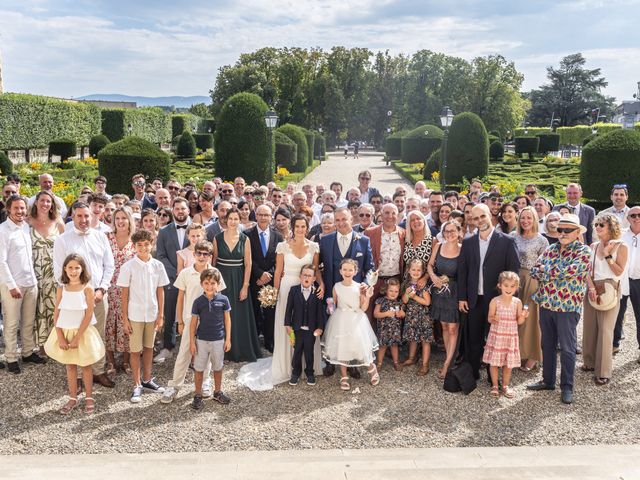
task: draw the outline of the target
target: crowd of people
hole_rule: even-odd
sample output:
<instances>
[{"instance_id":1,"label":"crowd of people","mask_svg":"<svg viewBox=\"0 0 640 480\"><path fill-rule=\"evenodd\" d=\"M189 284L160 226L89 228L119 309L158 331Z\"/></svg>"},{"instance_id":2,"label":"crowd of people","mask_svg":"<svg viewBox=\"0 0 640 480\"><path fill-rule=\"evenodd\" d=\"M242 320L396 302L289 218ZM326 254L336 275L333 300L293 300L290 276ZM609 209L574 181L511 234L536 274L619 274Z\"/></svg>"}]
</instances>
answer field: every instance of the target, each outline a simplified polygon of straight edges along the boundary
<instances>
[{"instance_id":1,"label":"crowd of people","mask_svg":"<svg viewBox=\"0 0 640 480\"><path fill-rule=\"evenodd\" d=\"M112 389L119 372L132 376L131 402L140 403L143 391L159 393L163 404L173 402L191 365L195 371L194 409L203 409L203 398L212 397L224 405L231 400L222 390L222 373L225 362L244 362L237 381L257 391L287 382L296 386L304 373L307 385L315 385L317 375L331 376L339 367L339 387L348 392L365 366L370 384L378 386L387 354L396 372L412 368L418 376L429 375L433 347L444 350L444 361L435 374L443 382L460 364L466 364L477 381L486 367L491 396L515 396L510 381L512 368L534 373L542 366L542 379L527 386L531 390L555 390L557 353L560 349L562 403L572 403L576 355L582 353L581 371L592 372L596 385L607 385L613 378L612 358L620 350L625 312L630 299L638 323L640 316L640 256L636 255L640 230L640 206L627 206L627 185L612 185L611 207L599 213L581 201L580 184L566 185L566 202L556 206L530 183L521 195L506 200L495 186L485 191L479 179L470 182L468 193L432 191L419 181L411 194L401 185L387 195L370 186L373 174L367 170L358 173L357 186L344 190L343 183L304 185L248 184L239 176L232 184L215 177L201 186L134 175L131 181L133 195L108 194L107 180L100 175L69 207L53 193L53 176L40 175L40 193L28 199L20 194L21 179L12 173L2 186L0 209L0 290L6 370L18 375L26 363L44 364L49 357L66 365L69 399L59 411L68 415L78 404L79 393L84 390L84 411L94 412L93 383ZM164 388L154 380L153 365L173 361L173 377ZM274 306L261 298L270 285L278 298ZM582 318L582 345L577 344L577 327Z\"/></svg>"}]
</instances>

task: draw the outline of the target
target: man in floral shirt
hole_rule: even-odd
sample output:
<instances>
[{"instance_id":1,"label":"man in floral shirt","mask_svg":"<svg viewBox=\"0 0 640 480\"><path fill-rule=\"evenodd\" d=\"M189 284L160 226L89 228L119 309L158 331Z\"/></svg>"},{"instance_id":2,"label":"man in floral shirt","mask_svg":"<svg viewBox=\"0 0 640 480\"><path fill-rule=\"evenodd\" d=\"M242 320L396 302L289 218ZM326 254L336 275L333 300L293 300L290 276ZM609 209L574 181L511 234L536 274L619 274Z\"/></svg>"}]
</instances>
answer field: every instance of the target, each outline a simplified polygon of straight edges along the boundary
<instances>
[{"instance_id":1,"label":"man in floral shirt","mask_svg":"<svg viewBox=\"0 0 640 480\"><path fill-rule=\"evenodd\" d=\"M539 280L539 288L532 298L540 306L540 324L542 336L543 364L543 380L527 386L528 390L554 390L556 383L556 347L559 343L561 350L561 401L566 404L573 403L573 386L577 341L576 327L580 319L590 266L591 252L590 247L581 243L577 238L587 230L580 223L578 216L574 214L566 214L559 220L557 228L559 239L558 243L550 245L539 258L536 264L531 270L531 276Z\"/></svg>"}]
</instances>

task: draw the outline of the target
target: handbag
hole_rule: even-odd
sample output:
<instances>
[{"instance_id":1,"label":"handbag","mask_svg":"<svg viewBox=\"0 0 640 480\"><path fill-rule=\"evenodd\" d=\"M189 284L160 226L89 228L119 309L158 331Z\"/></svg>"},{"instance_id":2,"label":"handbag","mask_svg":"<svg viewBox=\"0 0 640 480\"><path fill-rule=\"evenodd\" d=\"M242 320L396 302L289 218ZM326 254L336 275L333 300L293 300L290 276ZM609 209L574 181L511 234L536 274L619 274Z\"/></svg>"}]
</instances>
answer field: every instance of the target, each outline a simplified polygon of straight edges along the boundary
<instances>
[{"instance_id":1,"label":"handbag","mask_svg":"<svg viewBox=\"0 0 640 480\"><path fill-rule=\"evenodd\" d=\"M588 298L590 305L595 309L601 311L607 311L615 307L618 302L620 285L620 280L604 279L602 280L594 280L594 285L596 292L596 300L592 302L591 298ZM597 251L600 245L598 242L591 268L591 276L594 277L595 260L597 259Z\"/></svg>"}]
</instances>

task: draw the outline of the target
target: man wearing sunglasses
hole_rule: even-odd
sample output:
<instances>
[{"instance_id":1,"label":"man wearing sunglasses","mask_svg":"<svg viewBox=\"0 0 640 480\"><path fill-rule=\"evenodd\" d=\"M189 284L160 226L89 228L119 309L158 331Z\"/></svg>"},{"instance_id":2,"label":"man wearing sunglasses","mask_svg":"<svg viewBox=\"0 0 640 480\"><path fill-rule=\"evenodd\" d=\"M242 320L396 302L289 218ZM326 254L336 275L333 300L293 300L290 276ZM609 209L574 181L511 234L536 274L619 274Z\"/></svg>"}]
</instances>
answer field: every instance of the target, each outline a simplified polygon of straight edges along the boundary
<instances>
[{"instance_id":1,"label":"man wearing sunglasses","mask_svg":"<svg viewBox=\"0 0 640 480\"><path fill-rule=\"evenodd\" d=\"M550 245L538 259L536 264L531 270L531 276L539 281L538 289L532 298L539 306L540 325L542 337L543 365L543 379L526 387L531 391L554 390L556 386L557 345L560 344L561 374L561 401L566 404L573 403L573 389L577 342L577 328L582 311L591 261L591 248L579 241L579 236L587 231L580 223L578 216L574 214L564 214L557 223L558 242Z\"/></svg>"},{"instance_id":2,"label":"man wearing sunglasses","mask_svg":"<svg viewBox=\"0 0 640 480\"><path fill-rule=\"evenodd\" d=\"M569 183L566 188L566 202L555 206L552 211L557 211L562 207L566 207L571 211L578 216L580 220L580 224L586 228L585 239L585 244L591 245L593 232L593 221L595 217L595 210L591 207L581 202L582 190L580 184L574 183Z\"/></svg>"},{"instance_id":3,"label":"man wearing sunglasses","mask_svg":"<svg viewBox=\"0 0 640 480\"><path fill-rule=\"evenodd\" d=\"M138 200L142 204L142 209L149 208L156 210L157 206L156 202L147 194L145 190L146 184L145 176L142 174L137 174L132 177L132 188L134 192L134 196L133 199Z\"/></svg>"},{"instance_id":4,"label":"man wearing sunglasses","mask_svg":"<svg viewBox=\"0 0 640 480\"><path fill-rule=\"evenodd\" d=\"M371 195L379 193L375 187L371 187L370 184L372 176L371 172L368 170L363 170L358 175L358 183L359 181L358 189L360 193L359 200L363 203L369 203Z\"/></svg>"},{"instance_id":5,"label":"man wearing sunglasses","mask_svg":"<svg viewBox=\"0 0 640 480\"><path fill-rule=\"evenodd\" d=\"M375 226L374 219L375 212L374 208L370 203L364 203L359 206L357 210L357 214L355 218L358 223L353 227L354 231L360 233L364 232L367 228Z\"/></svg>"},{"instance_id":6,"label":"man wearing sunglasses","mask_svg":"<svg viewBox=\"0 0 640 480\"><path fill-rule=\"evenodd\" d=\"M493 192L489 194L487 205L488 205L491 213L491 221L494 227L498 224L500 210L504 201L503 196L497 192Z\"/></svg>"},{"instance_id":7,"label":"man wearing sunglasses","mask_svg":"<svg viewBox=\"0 0 640 480\"><path fill-rule=\"evenodd\" d=\"M627 217L630 207L626 203L628 200L628 190L626 184L617 184L613 186L610 197L613 205L602 212L603 213L611 213L617 216L621 223L624 230L629 229L629 224Z\"/></svg>"}]
</instances>

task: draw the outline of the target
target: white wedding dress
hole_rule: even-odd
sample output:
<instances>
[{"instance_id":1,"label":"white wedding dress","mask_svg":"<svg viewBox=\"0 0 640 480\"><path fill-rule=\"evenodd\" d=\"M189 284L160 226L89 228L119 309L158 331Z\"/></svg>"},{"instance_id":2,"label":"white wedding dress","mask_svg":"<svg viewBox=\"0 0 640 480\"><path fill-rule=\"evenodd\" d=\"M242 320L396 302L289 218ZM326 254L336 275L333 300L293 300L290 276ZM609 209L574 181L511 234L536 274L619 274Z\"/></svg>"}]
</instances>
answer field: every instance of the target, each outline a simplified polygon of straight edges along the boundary
<instances>
[{"instance_id":1,"label":"white wedding dress","mask_svg":"<svg viewBox=\"0 0 640 480\"><path fill-rule=\"evenodd\" d=\"M274 325L274 347L273 356L260 359L256 362L247 364L240 369L237 379L238 383L256 391L270 390L276 385L288 381L292 372L292 356L293 352L284 323L286 304L290 288L300 284L300 269L305 265L313 263L314 255L319 252L319 244L310 241L307 253L301 258L295 256L287 242L283 241L276 246L276 254L282 254L284 258L284 267L276 305ZM322 364L320 342L319 337L315 343L314 358L314 370L316 375L322 375Z\"/></svg>"}]
</instances>

